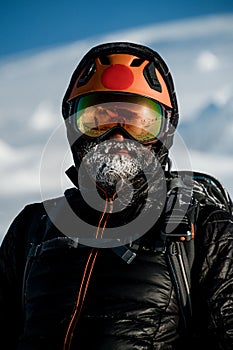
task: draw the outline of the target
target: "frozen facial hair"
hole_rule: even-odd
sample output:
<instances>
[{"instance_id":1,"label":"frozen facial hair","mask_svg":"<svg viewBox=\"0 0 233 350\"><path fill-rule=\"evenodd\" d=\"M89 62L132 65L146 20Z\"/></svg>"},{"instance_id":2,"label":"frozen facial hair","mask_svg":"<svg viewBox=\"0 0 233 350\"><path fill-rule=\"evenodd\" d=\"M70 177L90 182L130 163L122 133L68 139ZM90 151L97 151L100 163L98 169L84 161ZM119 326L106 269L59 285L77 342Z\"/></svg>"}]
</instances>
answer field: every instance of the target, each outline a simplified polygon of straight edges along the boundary
<instances>
[{"instance_id":1,"label":"frozen facial hair","mask_svg":"<svg viewBox=\"0 0 233 350\"><path fill-rule=\"evenodd\" d=\"M96 183L100 187L106 192L112 191L116 191L116 188L122 188L128 183L133 183L135 178L140 174L147 178L147 183L153 173L154 174L157 167L156 159L153 153L144 146L131 140L126 140L122 142L114 140L107 140L100 143L101 144L90 145L85 149L83 159L82 159L84 167L88 173Z\"/></svg>"}]
</instances>

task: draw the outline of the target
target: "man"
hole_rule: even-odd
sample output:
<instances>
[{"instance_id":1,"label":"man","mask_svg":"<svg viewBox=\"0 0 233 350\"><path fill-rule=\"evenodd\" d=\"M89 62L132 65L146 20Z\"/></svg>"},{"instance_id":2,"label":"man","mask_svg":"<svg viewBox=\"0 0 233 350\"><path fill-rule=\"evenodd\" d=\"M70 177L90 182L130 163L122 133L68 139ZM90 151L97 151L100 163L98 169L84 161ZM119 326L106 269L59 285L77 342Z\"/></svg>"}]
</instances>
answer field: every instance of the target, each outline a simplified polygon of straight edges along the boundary
<instances>
[{"instance_id":1,"label":"man","mask_svg":"<svg viewBox=\"0 0 233 350\"><path fill-rule=\"evenodd\" d=\"M63 101L63 115L75 164L66 172L76 187L67 190L62 197L26 206L13 222L3 241L0 252L0 298L1 338L6 350L42 350L94 349L98 350L167 349L233 349L233 230L230 199L217 181L207 175L188 172L172 172L168 155L178 121L178 109L175 91L171 75L163 59L151 49L134 43L120 42L103 44L93 48L83 57L72 77Z\"/></svg>"}]
</instances>

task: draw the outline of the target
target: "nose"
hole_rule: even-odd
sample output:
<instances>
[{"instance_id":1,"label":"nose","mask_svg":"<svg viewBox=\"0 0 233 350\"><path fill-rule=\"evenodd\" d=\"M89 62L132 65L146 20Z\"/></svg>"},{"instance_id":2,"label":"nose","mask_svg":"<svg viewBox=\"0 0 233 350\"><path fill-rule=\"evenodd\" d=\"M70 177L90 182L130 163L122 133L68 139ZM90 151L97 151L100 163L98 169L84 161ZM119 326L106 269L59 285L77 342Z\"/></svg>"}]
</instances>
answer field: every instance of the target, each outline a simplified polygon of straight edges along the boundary
<instances>
[{"instance_id":1,"label":"nose","mask_svg":"<svg viewBox=\"0 0 233 350\"><path fill-rule=\"evenodd\" d=\"M123 141L125 138L123 134L118 130L115 130L109 137L109 139L114 139L118 141Z\"/></svg>"}]
</instances>

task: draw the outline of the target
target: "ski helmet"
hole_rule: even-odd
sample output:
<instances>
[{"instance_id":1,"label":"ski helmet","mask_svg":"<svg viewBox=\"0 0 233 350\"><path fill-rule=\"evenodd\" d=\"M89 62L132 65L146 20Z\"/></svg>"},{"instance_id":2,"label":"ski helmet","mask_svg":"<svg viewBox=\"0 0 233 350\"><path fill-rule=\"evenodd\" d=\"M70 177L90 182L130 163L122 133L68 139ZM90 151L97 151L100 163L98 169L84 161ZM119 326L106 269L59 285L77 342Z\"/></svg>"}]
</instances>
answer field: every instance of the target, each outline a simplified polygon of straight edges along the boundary
<instances>
[{"instance_id":1,"label":"ski helmet","mask_svg":"<svg viewBox=\"0 0 233 350\"><path fill-rule=\"evenodd\" d=\"M179 116L176 95L172 77L166 64L160 55L155 51L148 47L134 43L124 42L113 42L99 45L94 47L84 56L72 75L70 83L63 99L62 110L63 116L66 121L67 133L75 161L76 165L81 161L79 153L80 141L75 143L75 131L72 123L68 123L68 119L73 115L76 102L81 96L97 92L107 94L130 95L142 96L148 98L161 104L168 113L166 115L166 123L163 124L163 129L159 137L147 142L159 158L162 164L166 163L168 156L168 151L173 142L174 132L177 126ZM87 142L88 137L84 135L80 138Z\"/></svg>"}]
</instances>

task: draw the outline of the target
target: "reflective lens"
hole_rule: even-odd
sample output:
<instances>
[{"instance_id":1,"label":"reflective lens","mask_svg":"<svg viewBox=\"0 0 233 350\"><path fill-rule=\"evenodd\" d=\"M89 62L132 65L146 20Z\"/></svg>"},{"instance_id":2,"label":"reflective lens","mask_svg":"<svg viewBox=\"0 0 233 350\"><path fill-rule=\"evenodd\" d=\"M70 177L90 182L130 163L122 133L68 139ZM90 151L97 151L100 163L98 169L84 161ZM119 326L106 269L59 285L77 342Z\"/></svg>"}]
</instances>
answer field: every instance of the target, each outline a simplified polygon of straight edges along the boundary
<instances>
[{"instance_id":1,"label":"reflective lens","mask_svg":"<svg viewBox=\"0 0 233 350\"><path fill-rule=\"evenodd\" d=\"M131 137L140 142L147 142L156 138L161 133L164 111L163 107L159 103L148 98L136 95L122 94L94 93L92 94L86 95L78 99L75 109L75 117L76 127L84 134L91 137L100 137L115 127L122 127Z\"/></svg>"}]
</instances>

